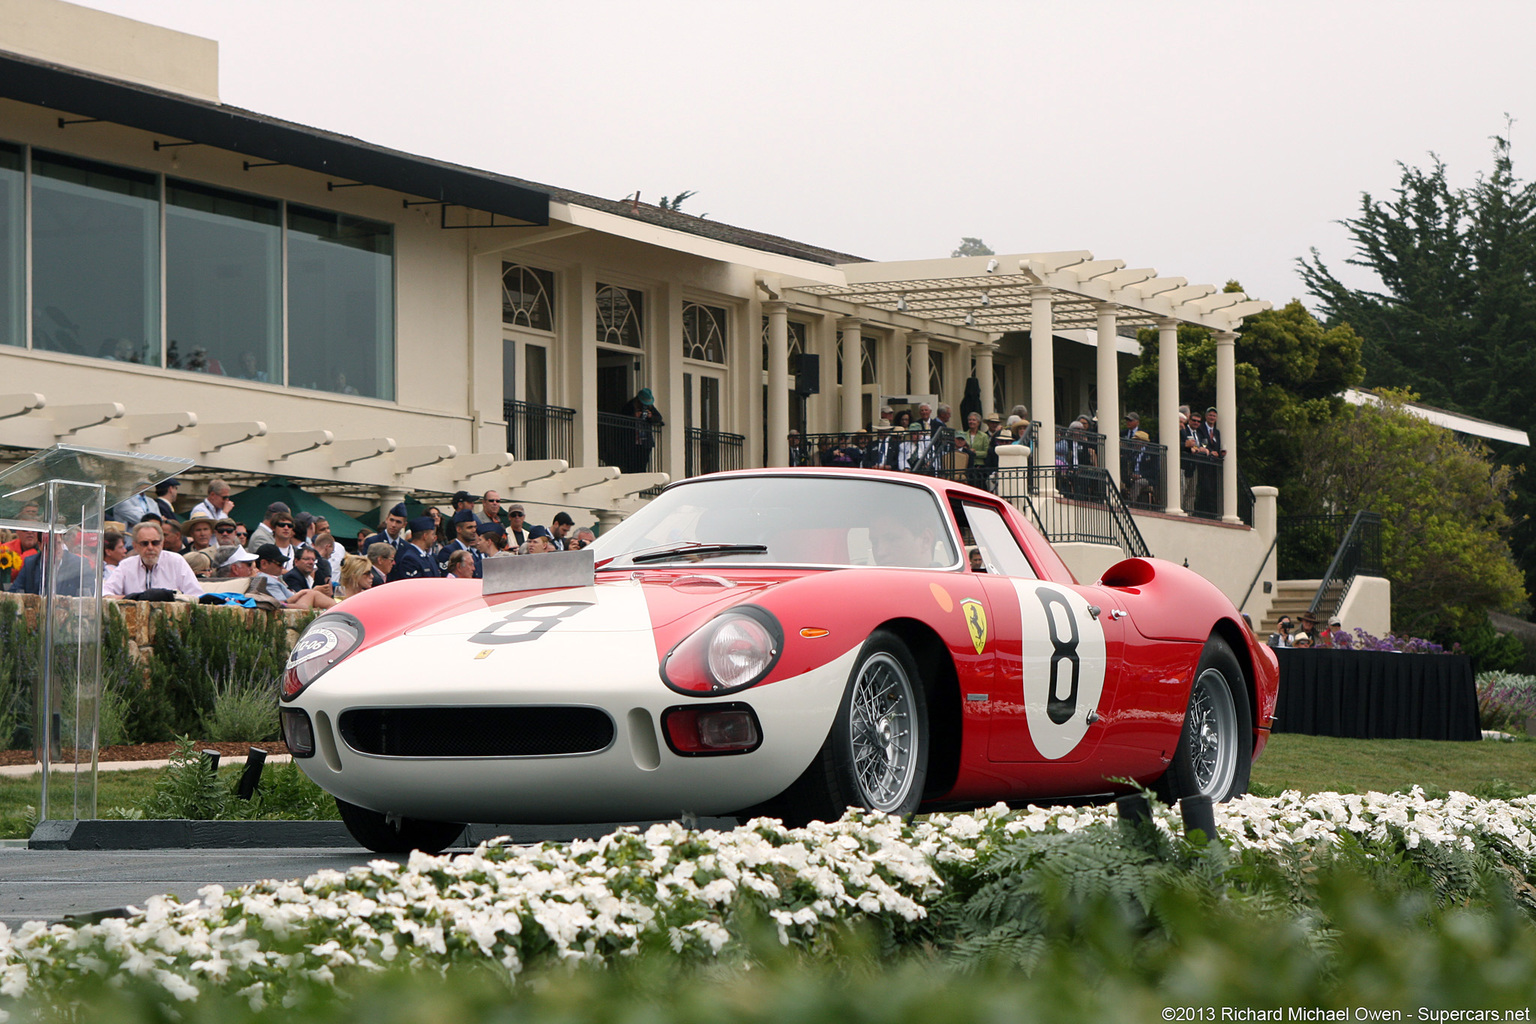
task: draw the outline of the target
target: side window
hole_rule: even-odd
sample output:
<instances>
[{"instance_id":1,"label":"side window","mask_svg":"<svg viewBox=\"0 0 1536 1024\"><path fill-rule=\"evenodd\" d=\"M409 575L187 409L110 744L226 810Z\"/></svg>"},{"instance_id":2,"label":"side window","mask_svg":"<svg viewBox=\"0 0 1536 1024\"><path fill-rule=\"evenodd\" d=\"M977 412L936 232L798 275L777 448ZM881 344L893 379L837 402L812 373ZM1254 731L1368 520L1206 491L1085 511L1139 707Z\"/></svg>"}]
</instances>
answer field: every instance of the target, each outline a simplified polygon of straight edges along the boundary
<instances>
[{"instance_id":1,"label":"side window","mask_svg":"<svg viewBox=\"0 0 1536 1024\"><path fill-rule=\"evenodd\" d=\"M994 508L964 502L962 508L974 541L982 556L983 565L988 573L1035 580L1037 575L1025 554L1003 518Z\"/></svg>"}]
</instances>

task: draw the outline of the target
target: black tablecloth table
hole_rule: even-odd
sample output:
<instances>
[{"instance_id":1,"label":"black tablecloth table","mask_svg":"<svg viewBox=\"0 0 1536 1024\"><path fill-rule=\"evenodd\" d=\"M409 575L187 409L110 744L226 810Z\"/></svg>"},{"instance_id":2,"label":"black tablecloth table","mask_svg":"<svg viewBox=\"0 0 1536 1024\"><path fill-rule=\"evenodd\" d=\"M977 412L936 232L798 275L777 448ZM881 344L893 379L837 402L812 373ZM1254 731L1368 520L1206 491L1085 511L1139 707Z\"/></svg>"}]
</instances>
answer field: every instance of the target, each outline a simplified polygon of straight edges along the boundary
<instances>
[{"instance_id":1,"label":"black tablecloth table","mask_svg":"<svg viewBox=\"0 0 1536 1024\"><path fill-rule=\"evenodd\" d=\"M1475 684L1470 658L1460 655L1437 655L1321 649L1279 649L1280 684L1274 731L1357 738L1410 738L1448 740L1479 740L1481 736Z\"/></svg>"}]
</instances>

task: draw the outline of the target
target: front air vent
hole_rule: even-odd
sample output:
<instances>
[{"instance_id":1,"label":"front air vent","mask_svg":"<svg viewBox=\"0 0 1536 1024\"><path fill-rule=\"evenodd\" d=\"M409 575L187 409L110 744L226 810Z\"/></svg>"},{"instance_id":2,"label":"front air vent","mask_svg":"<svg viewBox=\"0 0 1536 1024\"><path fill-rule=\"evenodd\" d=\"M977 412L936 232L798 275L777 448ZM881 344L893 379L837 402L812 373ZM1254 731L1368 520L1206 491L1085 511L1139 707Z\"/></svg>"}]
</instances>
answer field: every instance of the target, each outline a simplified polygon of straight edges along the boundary
<instances>
[{"instance_id":1,"label":"front air vent","mask_svg":"<svg viewBox=\"0 0 1536 1024\"><path fill-rule=\"evenodd\" d=\"M597 753L612 745L616 727L607 712L593 707L552 706L468 707L350 709L340 715L340 733L347 746L360 753L388 757L417 758L475 758L564 756Z\"/></svg>"}]
</instances>

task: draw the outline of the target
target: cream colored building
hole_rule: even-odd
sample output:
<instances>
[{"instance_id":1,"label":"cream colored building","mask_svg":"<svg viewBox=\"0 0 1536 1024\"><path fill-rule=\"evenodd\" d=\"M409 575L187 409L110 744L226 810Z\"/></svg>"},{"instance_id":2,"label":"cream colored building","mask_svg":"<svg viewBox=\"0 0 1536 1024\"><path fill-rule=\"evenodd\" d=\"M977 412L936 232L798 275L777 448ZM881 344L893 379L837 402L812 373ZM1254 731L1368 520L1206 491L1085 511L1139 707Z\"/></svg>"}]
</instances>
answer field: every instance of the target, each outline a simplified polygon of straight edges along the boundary
<instances>
[{"instance_id":1,"label":"cream colored building","mask_svg":"<svg viewBox=\"0 0 1536 1024\"><path fill-rule=\"evenodd\" d=\"M1182 512L1176 488L1136 515L1158 556L1189 562L1260 618L1273 568L1274 492L1259 487L1252 524L1238 517L1234 342L1243 317L1269 304L1080 251L880 263L627 200L604 199L399 152L219 103L216 42L52 0L0 0L0 453L11 460L58 441L192 457L197 479L291 477L354 512L417 496L492 489L529 504L531 523L565 507L583 521L615 522L661 482L720 467L788 464L787 431L846 432L870 424L887 396L932 394L958 407L966 378L976 375L984 408L1025 404L1040 425L1039 451L1052 452L1056 425L1087 409L1106 425L1102 464L1118 476L1119 381L1139 350L1126 328L1154 326L1169 340L1180 322L1216 331L1219 405L1227 448L1219 516L1196 522ZM665 421L653 452L635 452L623 419L604 421L645 386ZM1168 343L1158 408L1141 412L1156 436L1177 436L1178 370ZM1088 578L1119 550L1088 545L1068 556ZM1162 472L1177 480L1176 450Z\"/></svg>"}]
</instances>

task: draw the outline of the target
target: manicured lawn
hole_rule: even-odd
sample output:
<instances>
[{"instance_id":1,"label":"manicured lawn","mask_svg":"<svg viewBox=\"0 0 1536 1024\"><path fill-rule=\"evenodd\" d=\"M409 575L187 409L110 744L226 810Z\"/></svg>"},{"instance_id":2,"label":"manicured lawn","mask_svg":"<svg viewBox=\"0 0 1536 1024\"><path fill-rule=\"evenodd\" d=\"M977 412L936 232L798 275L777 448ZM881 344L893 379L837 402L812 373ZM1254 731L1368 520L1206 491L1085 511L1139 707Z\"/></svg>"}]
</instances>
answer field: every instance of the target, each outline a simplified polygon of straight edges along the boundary
<instances>
[{"instance_id":1,"label":"manicured lawn","mask_svg":"<svg viewBox=\"0 0 1536 1024\"><path fill-rule=\"evenodd\" d=\"M1455 790L1486 797L1508 797L1536 792L1536 740L1522 737L1513 741L1448 742L1425 740L1362 740L1279 733L1273 736L1252 773L1255 792L1269 796L1290 788L1306 793L1329 791L1362 793L1370 791L1392 792L1417 783L1433 796Z\"/></svg>"},{"instance_id":2,"label":"manicured lawn","mask_svg":"<svg viewBox=\"0 0 1536 1024\"><path fill-rule=\"evenodd\" d=\"M40 792L40 780L35 775L26 777L0 776L0 839L28 838L35 823ZM160 773L160 769L98 772L98 814L102 817L123 817L123 813L114 809L130 809L140 805L149 798ZM73 800L74 775L55 772L50 777L50 798Z\"/></svg>"}]
</instances>

